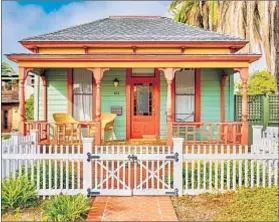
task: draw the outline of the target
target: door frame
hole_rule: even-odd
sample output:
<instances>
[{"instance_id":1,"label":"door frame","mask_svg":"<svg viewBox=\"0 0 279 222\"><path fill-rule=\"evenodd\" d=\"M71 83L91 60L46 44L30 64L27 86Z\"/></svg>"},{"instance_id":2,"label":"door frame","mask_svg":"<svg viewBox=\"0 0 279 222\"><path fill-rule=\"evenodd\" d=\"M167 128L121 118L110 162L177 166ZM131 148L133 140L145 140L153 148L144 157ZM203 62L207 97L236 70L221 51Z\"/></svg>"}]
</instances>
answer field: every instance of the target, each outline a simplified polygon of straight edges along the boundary
<instances>
[{"instance_id":1,"label":"door frame","mask_svg":"<svg viewBox=\"0 0 279 222\"><path fill-rule=\"evenodd\" d=\"M155 82L154 87L154 102L155 108L154 106L155 114L155 133L156 139L160 139L160 72L158 69L154 68L154 77L132 77L132 68L128 68L127 70L126 68L126 139L128 140L132 138L131 135L132 117L132 106L131 108L132 103L131 101L132 97L131 93L133 78L142 79L150 78L154 78Z\"/></svg>"}]
</instances>

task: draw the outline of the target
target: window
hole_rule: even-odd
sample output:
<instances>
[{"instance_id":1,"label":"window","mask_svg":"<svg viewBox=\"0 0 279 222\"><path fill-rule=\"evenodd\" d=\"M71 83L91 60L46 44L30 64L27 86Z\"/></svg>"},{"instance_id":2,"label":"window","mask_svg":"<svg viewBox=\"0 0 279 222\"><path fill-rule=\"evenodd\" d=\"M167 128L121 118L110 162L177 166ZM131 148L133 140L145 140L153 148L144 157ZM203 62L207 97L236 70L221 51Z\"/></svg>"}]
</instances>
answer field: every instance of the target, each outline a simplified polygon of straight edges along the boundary
<instances>
[{"instance_id":1,"label":"window","mask_svg":"<svg viewBox=\"0 0 279 222\"><path fill-rule=\"evenodd\" d=\"M189 122L194 121L195 111L195 71L193 70L186 70L184 71L178 72L176 73L175 82L175 121L180 122Z\"/></svg>"},{"instance_id":2,"label":"window","mask_svg":"<svg viewBox=\"0 0 279 222\"><path fill-rule=\"evenodd\" d=\"M5 110L4 113L4 129L8 129L8 110Z\"/></svg>"},{"instance_id":3,"label":"window","mask_svg":"<svg viewBox=\"0 0 279 222\"><path fill-rule=\"evenodd\" d=\"M134 116L151 116L152 114L152 84L141 84L139 83L134 85Z\"/></svg>"},{"instance_id":4,"label":"window","mask_svg":"<svg viewBox=\"0 0 279 222\"><path fill-rule=\"evenodd\" d=\"M92 98L93 94L92 83L92 72L89 71L84 69L74 69L73 74L73 116L76 120L83 121L87 121L92 120Z\"/></svg>"}]
</instances>

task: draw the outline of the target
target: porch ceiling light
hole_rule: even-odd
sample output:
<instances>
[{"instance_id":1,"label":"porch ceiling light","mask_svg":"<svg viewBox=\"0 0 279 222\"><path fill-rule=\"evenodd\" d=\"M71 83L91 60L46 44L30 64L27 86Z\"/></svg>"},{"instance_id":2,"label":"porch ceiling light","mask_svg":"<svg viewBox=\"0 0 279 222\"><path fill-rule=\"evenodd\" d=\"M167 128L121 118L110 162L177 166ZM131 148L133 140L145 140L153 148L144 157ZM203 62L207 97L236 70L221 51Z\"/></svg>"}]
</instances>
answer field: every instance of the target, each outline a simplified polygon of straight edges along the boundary
<instances>
[{"instance_id":1,"label":"porch ceiling light","mask_svg":"<svg viewBox=\"0 0 279 222\"><path fill-rule=\"evenodd\" d=\"M113 84L115 88L118 87L119 83L119 81L116 77L113 81Z\"/></svg>"}]
</instances>

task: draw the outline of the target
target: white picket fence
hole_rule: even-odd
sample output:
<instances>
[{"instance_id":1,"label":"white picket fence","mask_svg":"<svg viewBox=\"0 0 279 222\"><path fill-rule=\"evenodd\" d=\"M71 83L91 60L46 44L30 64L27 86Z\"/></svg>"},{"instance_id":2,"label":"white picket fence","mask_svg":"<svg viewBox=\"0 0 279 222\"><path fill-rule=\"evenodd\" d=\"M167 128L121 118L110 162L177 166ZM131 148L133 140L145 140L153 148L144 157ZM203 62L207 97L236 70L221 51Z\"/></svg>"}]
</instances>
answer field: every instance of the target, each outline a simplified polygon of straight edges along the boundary
<instances>
[{"instance_id":1,"label":"white picket fence","mask_svg":"<svg viewBox=\"0 0 279 222\"><path fill-rule=\"evenodd\" d=\"M255 145L250 147L209 145L203 145L183 146L183 138L173 138L174 147L149 145L139 146L93 146L93 138L83 138L83 143L80 147L75 145L63 146L41 146L36 144L37 136L36 131L32 136L34 142L8 149L7 152L2 152L2 175L10 176L14 178L21 175L25 176L35 183L40 196L56 195L61 193L71 195L79 193L94 195L180 195L187 194L194 195L206 192L223 192L229 190L235 190L240 187L253 187L278 185L278 150L271 144L263 150L261 146Z\"/></svg>"},{"instance_id":2,"label":"white picket fence","mask_svg":"<svg viewBox=\"0 0 279 222\"><path fill-rule=\"evenodd\" d=\"M223 192L229 190L235 190L242 187L250 188L262 186L262 187L278 185L278 149L270 146L264 149L259 145L252 145L249 151L248 146L243 147L239 146L220 146L222 147L214 146L198 146L198 150L194 150L194 147L186 147L186 151L183 155L183 161L184 169L183 178L184 194L194 195L207 192Z\"/></svg>"},{"instance_id":3,"label":"white picket fence","mask_svg":"<svg viewBox=\"0 0 279 222\"><path fill-rule=\"evenodd\" d=\"M25 148L27 149L23 152L30 153L31 153L31 146L35 144L36 141L34 139L34 132L27 136L22 136L17 132L13 132L10 139L2 140L1 143L1 149L2 155L6 155L5 154L14 152L19 153L21 152L21 149ZM13 171L11 168L12 167L11 165L3 164L2 165L2 179L3 179L10 175ZM18 170L22 163L19 161L17 162L16 162L14 166L14 170Z\"/></svg>"}]
</instances>

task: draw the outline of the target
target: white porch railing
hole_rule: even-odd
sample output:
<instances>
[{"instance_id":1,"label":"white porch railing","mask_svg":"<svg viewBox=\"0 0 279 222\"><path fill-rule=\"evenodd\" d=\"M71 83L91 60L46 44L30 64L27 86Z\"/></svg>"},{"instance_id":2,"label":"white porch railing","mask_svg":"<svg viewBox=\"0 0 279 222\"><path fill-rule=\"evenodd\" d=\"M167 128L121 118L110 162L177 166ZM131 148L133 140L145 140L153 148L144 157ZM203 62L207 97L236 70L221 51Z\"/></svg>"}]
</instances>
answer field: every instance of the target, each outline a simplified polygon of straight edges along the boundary
<instances>
[{"instance_id":1,"label":"white porch railing","mask_svg":"<svg viewBox=\"0 0 279 222\"><path fill-rule=\"evenodd\" d=\"M279 148L279 131L278 127L267 127L266 130L263 130L263 126L259 125L254 125L253 127L252 125L253 131L253 137L252 144L254 145L258 145L262 151L264 151L267 153L271 152L269 148L274 148L277 150L273 152L278 152Z\"/></svg>"},{"instance_id":2,"label":"white porch railing","mask_svg":"<svg viewBox=\"0 0 279 222\"><path fill-rule=\"evenodd\" d=\"M166 146L154 146L150 145L136 146L93 146L93 138L84 138L82 145L36 145L38 134L34 131L33 142L25 145L12 146L4 152L2 150L2 179L8 176L15 177L24 175L36 184L39 196L45 196L54 195L62 193L71 195L79 193L94 195L180 195L187 194L194 195L206 192L222 192L230 190L235 190L240 187L253 187L278 185L278 149L273 148L274 144L267 145L268 152L262 151L261 146L255 145L245 147L226 145L201 145L183 146L183 138L173 138L174 144L173 148Z\"/></svg>"}]
</instances>

